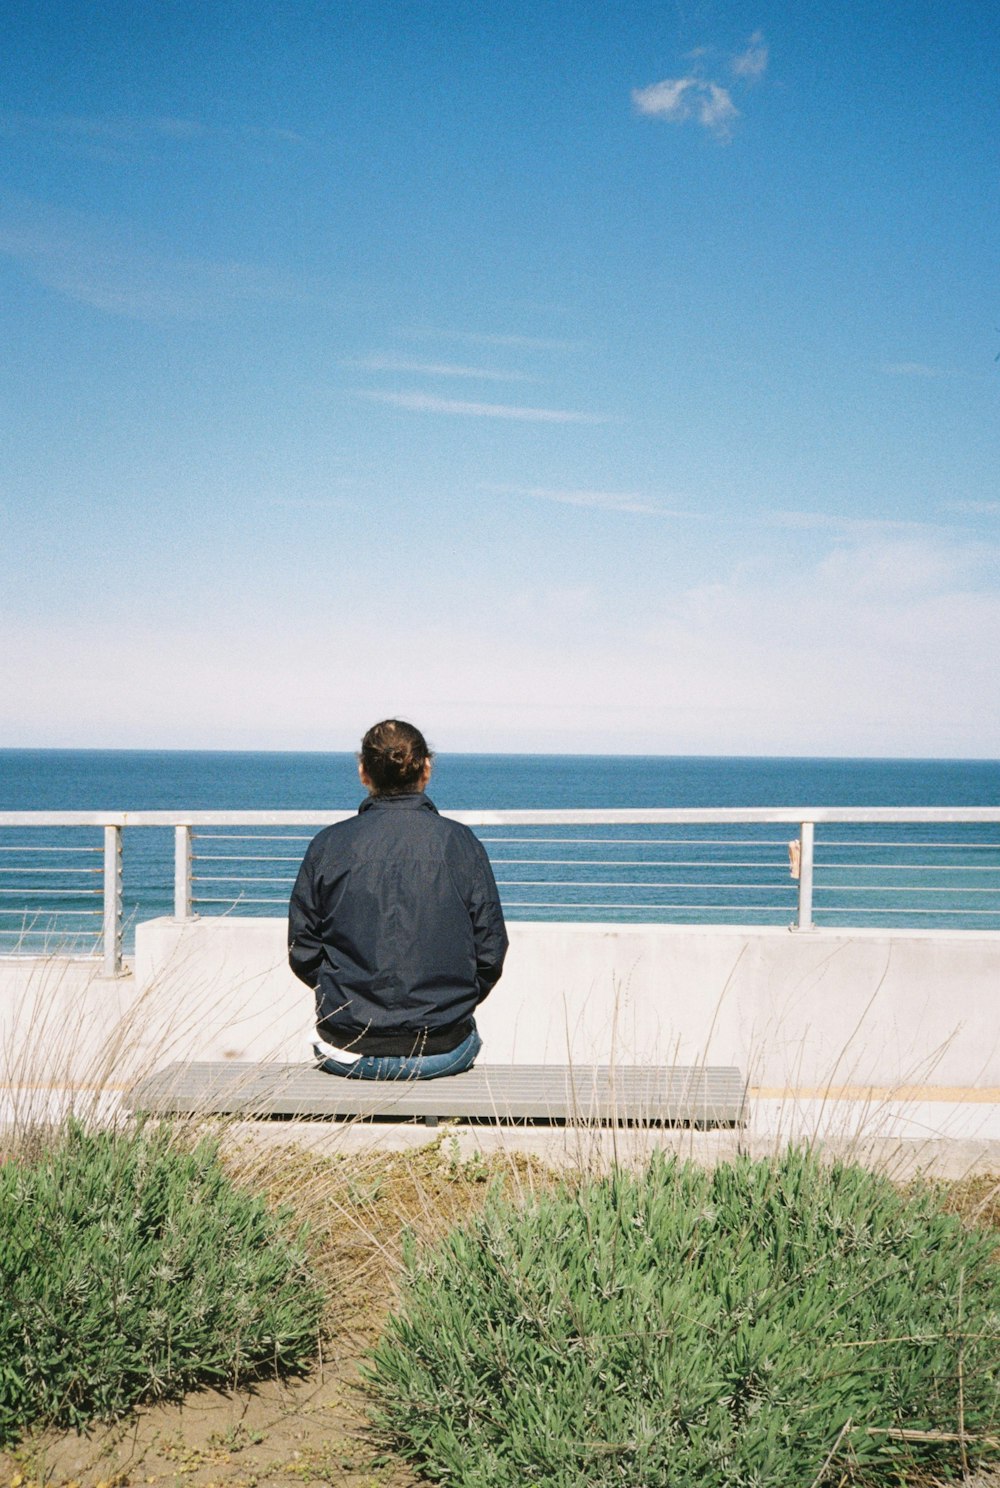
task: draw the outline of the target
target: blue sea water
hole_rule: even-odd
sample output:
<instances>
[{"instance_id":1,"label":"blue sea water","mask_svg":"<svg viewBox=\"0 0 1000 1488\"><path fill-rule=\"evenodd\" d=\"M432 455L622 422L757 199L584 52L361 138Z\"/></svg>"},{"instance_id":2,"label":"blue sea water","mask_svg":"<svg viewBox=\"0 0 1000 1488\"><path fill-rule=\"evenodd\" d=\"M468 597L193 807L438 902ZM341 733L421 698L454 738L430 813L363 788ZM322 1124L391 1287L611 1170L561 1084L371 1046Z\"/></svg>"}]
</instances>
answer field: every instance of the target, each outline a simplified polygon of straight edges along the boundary
<instances>
[{"instance_id":1,"label":"blue sea water","mask_svg":"<svg viewBox=\"0 0 1000 1488\"><path fill-rule=\"evenodd\" d=\"M1000 761L730 757L441 754L435 762L432 795L441 809L580 807L682 807L831 805L862 806L1000 805ZM362 798L352 753L44 750L0 750L0 810L303 809L350 809Z\"/></svg>"},{"instance_id":2,"label":"blue sea water","mask_svg":"<svg viewBox=\"0 0 1000 1488\"><path fill-rule=\"evenodd\" d=\"M430 794L442 810L614 807L1000 806L1000 761L443 754L436 760ZM787 923L795 911L795 889L787 869L787 828L727 828L723 844L719 828L666 833L661 829L631 828L619 843L595 850L593 830L563 829L554 845L536 831L484 832L508 911L514 917ZM165 751L0 750L0 810L346 810L362 799L353 754ZM927 828L883 830L850 826L817 845L817 922L902 925L1000 928L1000 832L995 825L965 831L960 843ZM137 828L124 831L125 911L128 922L171 912L172 844L168 830ZM21 834L0 830L0 928L9 939L23 931L46 883ZM272 833L268 852L283 853L282 882L215 886L209 869L200 886L200 912L281 913L291 875L310 830L284 847ZM96 903L99 834L91 833L92 858L79 854L76 883L91 883L91 898L59 900L61 936L75 911L83 939ZM240 850L204 839L202 852ZM47 845L66 840L52 831L32 839Z\"/></svg>"}]
</instances>

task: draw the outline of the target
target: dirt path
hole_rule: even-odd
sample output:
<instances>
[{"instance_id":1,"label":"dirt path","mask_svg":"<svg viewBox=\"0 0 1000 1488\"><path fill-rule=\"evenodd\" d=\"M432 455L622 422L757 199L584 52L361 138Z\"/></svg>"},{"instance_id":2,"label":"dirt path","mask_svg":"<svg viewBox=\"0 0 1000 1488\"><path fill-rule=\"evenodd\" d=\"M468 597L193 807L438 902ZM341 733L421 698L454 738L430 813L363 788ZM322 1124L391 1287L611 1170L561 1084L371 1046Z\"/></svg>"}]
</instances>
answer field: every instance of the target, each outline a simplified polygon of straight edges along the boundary
<instances>
[{"instance_id":1,"label":"dirt path","mask_svg":"<svg viewBox=\"0 0 1000 1488\"><path fill-rule=\"evenodd\" d=\"M319 1484L340 1488L412 1488L416 1480L397 1465L379 1464L375 1445L365 1438L363 1404L357 1387L360 1350L348 1351L304 1380L288 1383L266 1382L254 1391L225 1395L207 1391L190 1396L182 1403L151 1408L116 1426L100 1428L83 1438L73 1433L43 1433L11 1454L0 1454L0 1484L18 1488L137 1488L141 1485L185 1488L306 1488Z\"/></svg>"}]
</instances>

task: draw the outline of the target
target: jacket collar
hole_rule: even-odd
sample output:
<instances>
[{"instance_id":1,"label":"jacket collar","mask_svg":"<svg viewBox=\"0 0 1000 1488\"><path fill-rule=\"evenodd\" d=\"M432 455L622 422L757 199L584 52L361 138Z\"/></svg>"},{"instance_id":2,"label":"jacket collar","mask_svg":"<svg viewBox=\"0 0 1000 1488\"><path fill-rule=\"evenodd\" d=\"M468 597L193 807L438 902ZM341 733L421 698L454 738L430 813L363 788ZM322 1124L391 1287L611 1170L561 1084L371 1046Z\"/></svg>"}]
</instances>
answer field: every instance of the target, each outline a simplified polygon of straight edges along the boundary
<instances>
[{"instance_id":1,"label":"jacket collar","mask_svg":"<svg viewBox=\"0 0 1000 1488\"><path fill-rule=\"evenodd\" d=\"M407 810L425 808L437 814L437 809L434 804L424 792L415 792L398 795L388 795L368 796L359 807L359 813L374 809L387 808Z\"/></svg>"}]
</instances>

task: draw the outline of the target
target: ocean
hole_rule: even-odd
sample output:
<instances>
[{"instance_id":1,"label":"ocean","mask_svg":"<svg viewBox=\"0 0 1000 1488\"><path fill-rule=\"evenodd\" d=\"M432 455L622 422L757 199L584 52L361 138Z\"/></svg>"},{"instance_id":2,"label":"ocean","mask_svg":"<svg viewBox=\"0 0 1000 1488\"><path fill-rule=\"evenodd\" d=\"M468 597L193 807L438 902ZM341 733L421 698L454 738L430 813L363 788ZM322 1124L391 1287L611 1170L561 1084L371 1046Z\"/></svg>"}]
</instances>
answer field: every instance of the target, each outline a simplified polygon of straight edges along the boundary
<instances>
[{"instance_id":1,"label":"ocean","mask_svg":"<svg viewBox=\"0 0 1000 1488\"><path fill-rule=\"evenodd\" d=\"M648 756L441 754L435 761L431 793L440 809L618 807L1000 805L1000 761ZM305 809L351 809L362 797L352 753L46 750L0 750L0 810Z\"/></svg>"},{"instance_id":2,"label":"ocean","mask_svg":"<svg viewBox=\"0 0 1000 1488\"><path fill-rule=\"evenodd\" d=\"M441 754L436 760L429 794L441 810L616 807L1000 806L1000 761L642 756ZM561 829L557 837L532 830L484 832L508 912L515 918L787 923L795 910L795 889L787 870L787 828L635 829L595 846L594 829ZM0 810L350 810L362 800L354 756L347 753L43 750L0 750ZM1000 828L993 825L957 830L843 827L817 842L817 923L868 924L1000 929ZM0 842L0 947L56 937L69 945L69 916L78 915L74 944L84 945L94 907L83 895L46 901L39 857L32 857L24 834L4 829ZM127 923L171 911L172 843L169 831L135 827L124 834L124 908ZM255 893L252 877L236 889L216 872L202 875L200 913L279 913L309 830L282 849L282 868ZM68 835L52 831L31 837L58 860Z\"/></svg>"}]
</instances>

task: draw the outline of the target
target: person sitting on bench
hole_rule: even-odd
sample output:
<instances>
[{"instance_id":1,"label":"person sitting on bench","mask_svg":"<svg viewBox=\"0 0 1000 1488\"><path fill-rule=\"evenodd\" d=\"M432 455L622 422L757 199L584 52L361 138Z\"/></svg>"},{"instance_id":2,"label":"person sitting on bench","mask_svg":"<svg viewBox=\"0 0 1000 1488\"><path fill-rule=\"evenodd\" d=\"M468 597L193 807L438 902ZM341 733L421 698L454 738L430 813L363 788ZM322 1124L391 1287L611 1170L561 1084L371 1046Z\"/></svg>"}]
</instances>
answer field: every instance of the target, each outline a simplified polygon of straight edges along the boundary
<instances>
[{"instance_id":1,"label":"person sitting on bench","mask_svg":"<svg viewBox=\"0 0 1000 1488\"><path fill-rule=\"evenodd\" d=\"M508 942L496 884L485 850L468 827L440 816L426 793L433 759L421 732L411 724L391 718L371 727L362 740L358 775L369 793L355 817L321 830L307 849L290 900L288 941L290 969L315 993L317 1034L313 1048L319 1067L328 1073L360 1079L425 1079L469 1070L482 1047L473 1012L500 978Z\"/></svg>"}]
</instances>

